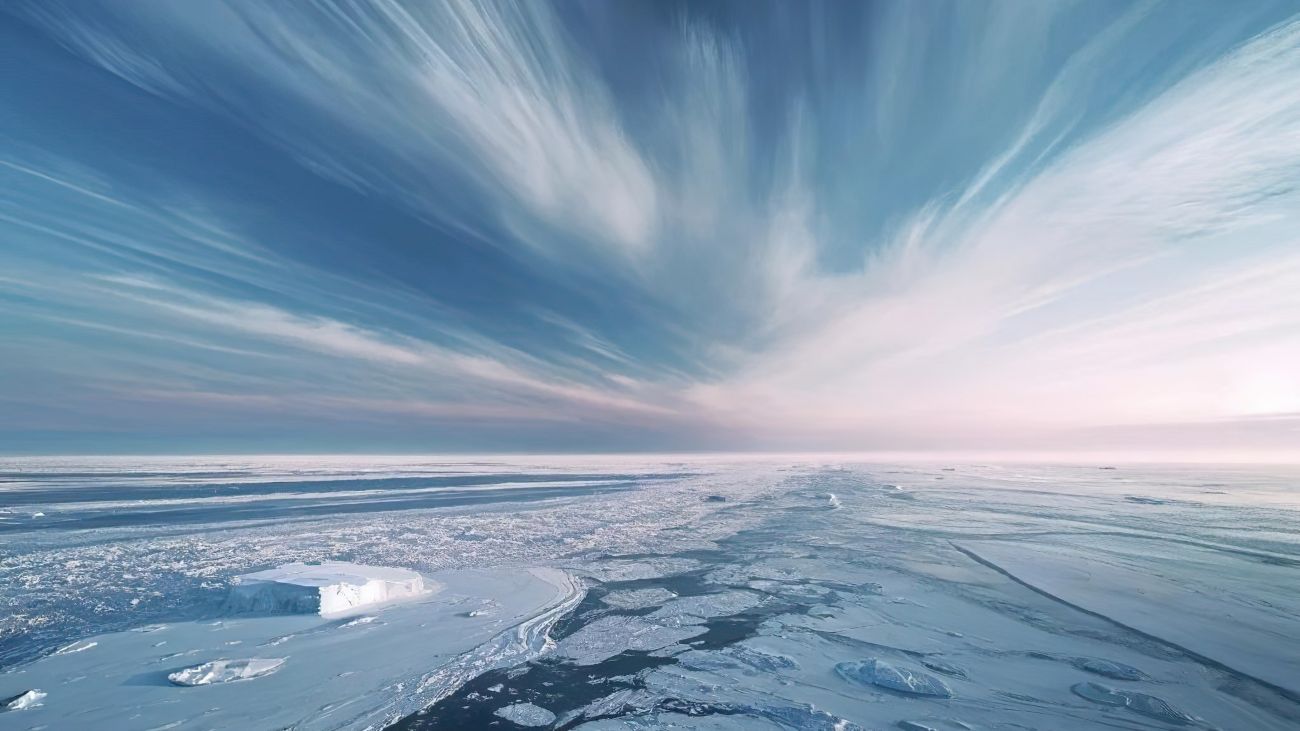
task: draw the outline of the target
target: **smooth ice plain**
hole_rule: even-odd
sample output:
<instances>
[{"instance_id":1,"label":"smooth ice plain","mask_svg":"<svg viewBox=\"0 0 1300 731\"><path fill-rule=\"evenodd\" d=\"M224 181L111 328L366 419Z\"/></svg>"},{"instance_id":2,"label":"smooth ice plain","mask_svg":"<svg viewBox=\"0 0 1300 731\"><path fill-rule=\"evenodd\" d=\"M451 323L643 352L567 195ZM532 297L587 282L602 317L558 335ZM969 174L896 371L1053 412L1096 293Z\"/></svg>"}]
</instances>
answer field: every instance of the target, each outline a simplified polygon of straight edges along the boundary
<instances>
[{"instance_id":1,"label":"smooth ice plain","mask_svg":"<svg viewBox=\"0 0 1300 731\"><path fill-rule=\"evenodd\" d=\"M0 470L0 729L292 728L307 729L932 729L1295 729L1300 722L1300 471L1283 466L884 464L841 459L684 457L475 459L287 457L283 458L9 459Z\"/></svg>"}]
</instances>

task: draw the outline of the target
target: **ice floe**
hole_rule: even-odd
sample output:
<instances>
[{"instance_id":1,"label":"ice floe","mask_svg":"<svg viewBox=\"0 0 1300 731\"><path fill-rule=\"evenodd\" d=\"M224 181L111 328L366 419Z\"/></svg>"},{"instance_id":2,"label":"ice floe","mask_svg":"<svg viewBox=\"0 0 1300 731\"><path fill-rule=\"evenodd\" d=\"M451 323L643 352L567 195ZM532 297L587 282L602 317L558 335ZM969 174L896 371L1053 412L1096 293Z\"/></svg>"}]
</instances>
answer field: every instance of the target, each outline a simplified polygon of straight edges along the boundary
<instances>
[{"instance_id":1,"label":"ice floe","mask_svg":"<svg viewBox=\"0 0 1300 731\"><path fill-rule=\"evenodd\" d=\"M875 658L870 658L865 660L839 663L835 667L836 672L849 681L873 685L906 694L947 698L952 696L952 692L942 680L924 673L897 666Z\"/></svg>"},{"instance_id":2,"label":"ice floe","mask_svg":"<svg viewBox=\"0 0 1300 731\"><path fill-rule=\"evenodd\" d=\"M618 609L639 609L661 604L668 600L676 598L677 594L661 587L652 587L654 588L613 591L603 596L600 600L605 604Z\"/></svg>"},{"instance_id":3,"label":"ice floe","mask_svg":"<svg viewBox=\"0 0 1300 731\"><path fill-rule=\"evenodd\" d=\"M371 566L339 562L291 563L268 570L237 576L228 596L227 607L235 612L298 612L317 613L323 616L343 614L371 606L413 599L428 593L423 577L417 572L399 568Z\"/></svg>"},{"instance_id":4,"label":"ice floe","mask_svg":"<svg viewBox=\"0 0 1300 731\"><path fill-rule=\"evenodd\" d=\"M167 676L169 681L177 685L190 687L217 684L252 679L268 675L279 669L285 662L285 658L251 658L245 659L228 660L224 659L206 662L199 665L171 673Z\"/></svg>"},{"instance_id":5,"label":"ice floe","mask_svg":"<svg viewBox=\"0 0 1300 731\"><path fill-rule=\"evenodd\" d=\"M620 654L625 651L651 651L667 647L705 632L705 628L693 625L681 626L668 626L637 617L612 616L599 619L584 626L558 643L556 655L578 665L593 665Z\"/></svg>"},{"instance_id":6,"label":"ice floe","mask_svg":"<svg viewBox=\"0 0 1300 731\"><path fill-rule=\"evenodd\" d=\"M539 727L551 725L556 719L555 714L548 710L533 704L524 702L506 706L495 711L493 714L520 726L529 727Z\"/></svg>"},{"instance_id":7,"label":"ice floe","mask_svg":"<svg viewBox=\"0 0 1300 731\"><path fill-rule=\"evenodd\" d=\"M1198 719L1175 708L1168 701L1153 695L1125 689L1117 689L1092 682L1083 682L1072 686L1071 690L1077 695L1090 701L1107 706L1125 707L1132 712L1173 725L1190 725L1198 723Z\"/></svg>"},{"instance_id":8,"label":"ice floe","mask_svg":"<svg viewBox=\"0 0 1300 731\"><path fill-rule=\"evenodd\" d=\"M665 604L647 617L662 622L676 624L698 624L710 618L737 614L757 607L762 601L761 595L748 591L731 591L719 593L681 597Z\"/></svg>"}]
</instances>

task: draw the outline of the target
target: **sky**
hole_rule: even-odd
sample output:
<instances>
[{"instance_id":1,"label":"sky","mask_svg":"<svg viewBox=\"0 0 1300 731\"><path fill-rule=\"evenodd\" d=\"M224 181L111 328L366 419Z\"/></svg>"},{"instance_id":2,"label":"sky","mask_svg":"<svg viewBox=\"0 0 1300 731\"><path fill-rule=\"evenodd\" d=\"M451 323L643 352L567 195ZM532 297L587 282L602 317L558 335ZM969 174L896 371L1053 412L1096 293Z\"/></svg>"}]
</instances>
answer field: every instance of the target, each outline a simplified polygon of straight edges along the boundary
<instances>
[{"instance_id":1,"label":"sky","mask_svg":"<svg viewBox=\"0 0 1300 731\"><path fill-rule=\"evenodd\" d=\"M12 0L0 6L0 453L800 451L1105 450L1300 457L1300 10L1294 2L955 1L813 2L366 2Z\"/></svg>"}]
</instances>

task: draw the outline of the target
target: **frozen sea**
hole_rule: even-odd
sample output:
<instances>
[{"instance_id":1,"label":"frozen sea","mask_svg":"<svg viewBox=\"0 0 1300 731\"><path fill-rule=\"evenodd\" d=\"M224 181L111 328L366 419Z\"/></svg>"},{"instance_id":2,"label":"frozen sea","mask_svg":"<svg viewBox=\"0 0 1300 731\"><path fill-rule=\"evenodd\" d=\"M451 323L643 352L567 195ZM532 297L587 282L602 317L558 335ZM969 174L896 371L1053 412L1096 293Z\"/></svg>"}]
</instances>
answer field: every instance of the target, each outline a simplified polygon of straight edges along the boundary
<instances>
[{"instance_id":1,"label":"frozen sea","mask_svg":"<svg viewBox=\"0 0 1300 731\"><path fill-rule=\"evenodd\" d=\"M32 458L0 460L0 729L148 728L653 729L1248 729L1300 729L1300 469L1280 466L895 464L795 457L584 457L456 458L354 457ZM233 577L293 562L339 561L419 571L441 590L427 599L340 619L305 616L232 617L227 602ZM232 683L180 688L164 679L187 668L235 668Z\"/></svg>"}]
</instances>

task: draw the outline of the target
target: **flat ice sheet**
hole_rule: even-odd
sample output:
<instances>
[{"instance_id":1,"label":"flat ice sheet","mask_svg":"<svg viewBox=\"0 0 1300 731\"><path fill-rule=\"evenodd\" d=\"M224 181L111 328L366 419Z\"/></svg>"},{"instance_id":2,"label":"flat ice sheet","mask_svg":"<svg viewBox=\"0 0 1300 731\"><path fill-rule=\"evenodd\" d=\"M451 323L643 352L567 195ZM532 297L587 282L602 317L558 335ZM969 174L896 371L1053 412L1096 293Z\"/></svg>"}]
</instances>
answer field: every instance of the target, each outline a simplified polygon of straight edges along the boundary
<instances>
[{"instance_id":1,"label":"flat ice sheet","mask_svg":"<svg viewBox=\"0 0 1300 731\"><path fill-rule=\"evenodd\" d=\"M1081 608L1216 661L1233 670L1300 694L1300 652L1278 652L1281 647L1300 647L1294 634L1296 616L1300 616L1295 567L1270 565L1238 555L1178 545L1181 566L1165 566L1160 573L1150 570L1159 546L1136 546L1119 539L1110 539L1106 550L1058 544L980 541L960 542L961 546L1025 584ZM1259 593L1267 588L1274 590L1266 596Z\"/></svg>"},{"instance_id":2,"label":"flat ice sheet","mask_svg":"<svg viewBox=\"0 0 1300 731\"><path fill-rule=\"evenodd\" d=\"M567 574L554 568L447 571L435 576L446 589L435 595L382 609L373 621L330 620L314 615L239 616L131 630L95 637L95 645L81 652L51 655L0 677L0 698L37 687L47 694L42 705L0 721L53 729L194 727L244 729L374 729L416 711L488 669L527 661L547 648L549 627L582 598L582 588ZM177 687L168 676L218 660L283 658L273 672L200 687ZM467 610L493 600L495 611L471 616Z\"/></svg>"}]
</instances>

